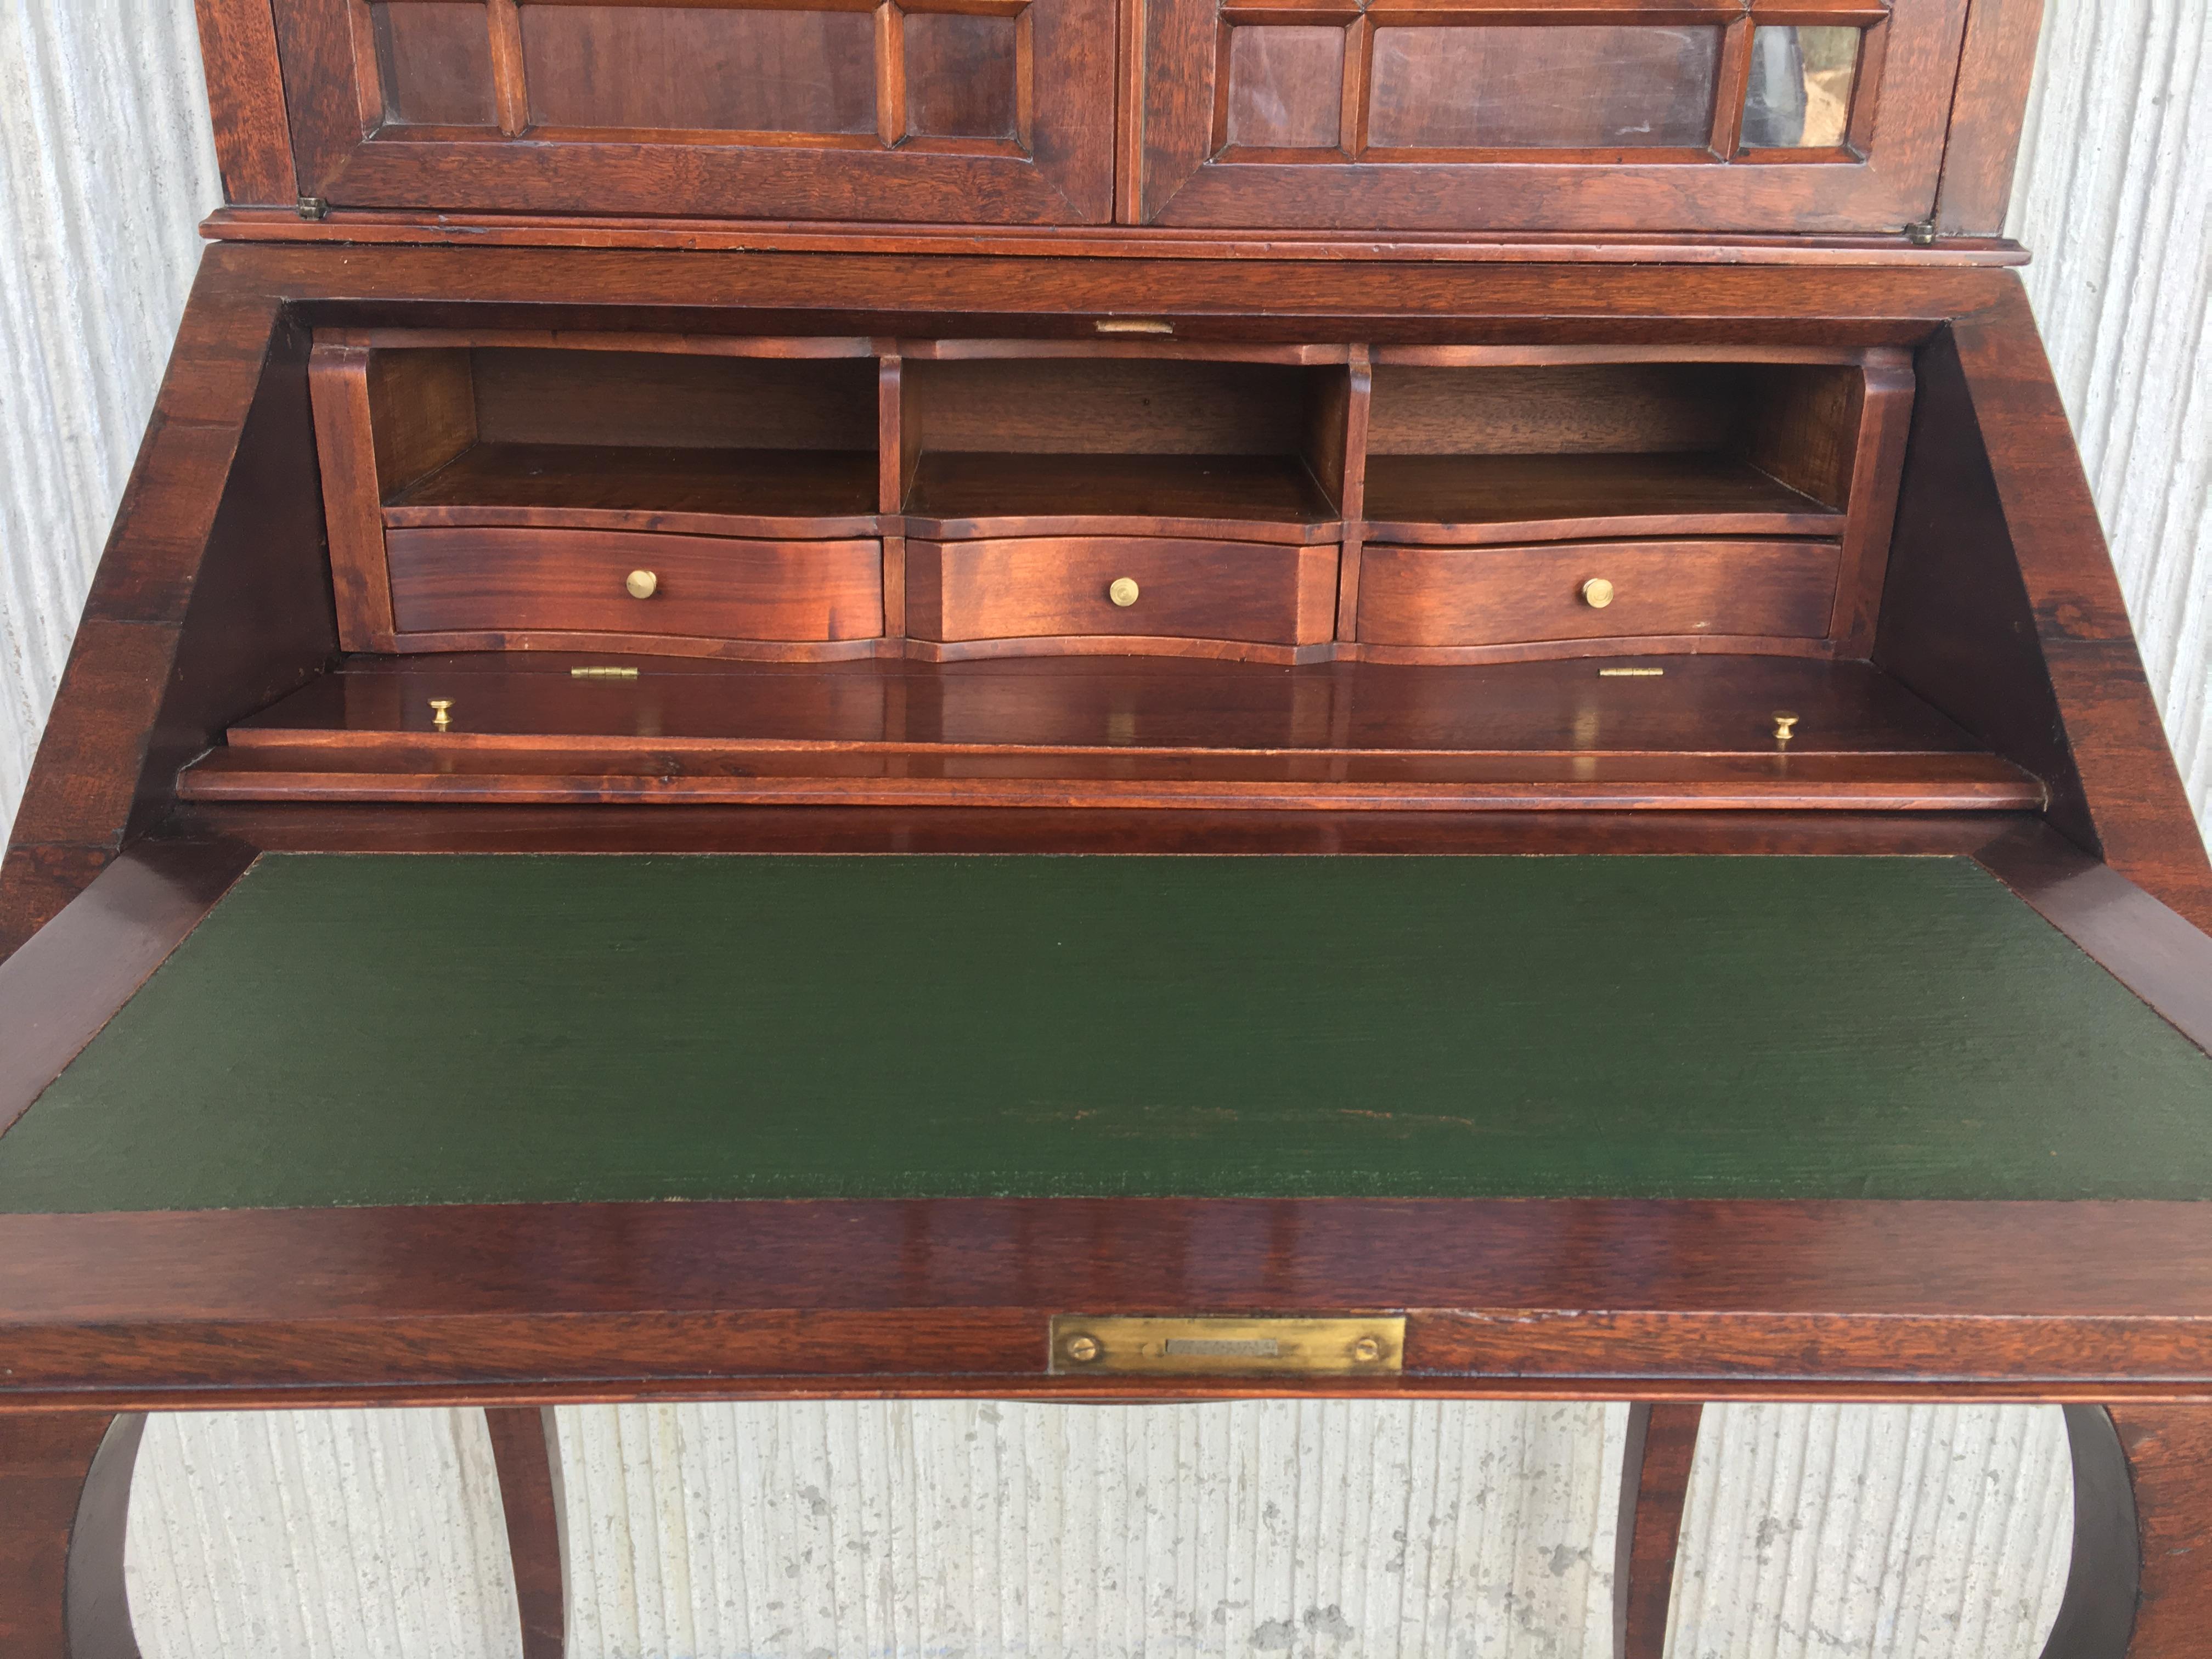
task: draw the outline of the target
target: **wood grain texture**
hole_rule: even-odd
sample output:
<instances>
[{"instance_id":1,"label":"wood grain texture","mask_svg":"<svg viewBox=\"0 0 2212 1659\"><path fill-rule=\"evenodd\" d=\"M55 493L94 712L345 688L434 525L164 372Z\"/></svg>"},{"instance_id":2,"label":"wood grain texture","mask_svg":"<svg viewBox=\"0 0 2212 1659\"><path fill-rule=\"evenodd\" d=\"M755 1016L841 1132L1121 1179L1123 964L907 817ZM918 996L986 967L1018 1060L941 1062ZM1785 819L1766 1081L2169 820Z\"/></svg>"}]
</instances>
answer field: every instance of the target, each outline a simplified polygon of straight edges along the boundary
<instances>
[{"instance_id":1,"label":"wood grain texture","mask_svg":"<svg viewBox=\"0 0 2212 1659\"><path fill-rule=\"evenodd\" d=\"M599 17L571 6L533 21L504 0L494 10L501 50L484 49L472 103L431 111L434 118L468 117L461 131L422 122L397 132L360 120L355 92L358 52L347 0L284 0L276 15L303 191L348 206L577 213L691 213L713 216L1038 224L1103 222L1110 217L1115 21L1108 0L1038 0L1019 27L1028 84L1006 87L1004 54L975 70L996 75L994 103L1031 112L1021 137L927 137L885 147L873 92L878 46L869 19L839 11L791 15L767 11L709 16L694 8L617 8ZM690 63L766 61L777 73L654 74L656 45ZM925 99L913 108L975 125ZM994 32L980 55L988 59L1002 43Z\"/></svg>"},{"instance_id":2,"label":"wood grain texture","mask_svg":"<svg viewBox=\"0 0 2212 1659\"><path fill-rule=\"evenodd\" d=\"M1616 1616L1615 1651L1620 1659L1664 1659L1676 1555L1703 1407L1693 1404L1639 1404L1631 1407L1623 1470L1614 1573Z\"/></svg>"},{"instance_id":3,"label":"wood grain texture","mask_svg":"<svg viewBox=\"0 0 2212 1659\"><path fill-rule=\"evenodd\" d=\"M1584 151L1578 166L1539 147L1401 150L1405 159L1291 159L1278 150L1262 159L1217 155L1217 82L1231 70L1221 49L1218 0L1159 0L1144 10L1143 173L1138 204L1143 222L1187 227L1254 226L1531 228L1610 232L1691 228L1720 232L1875 230L1926 218L1934 208L1966 10L1966 0L1922 6L1888 22L1881 87L1881 119L1864 164L1845 167L1713 164L1701 121L1696 143L1652 161L1620 147ZM1437 126L1448 99L1389 106L1429 124L1411 132L1466 144ZM1465 75L1443 75L1445 86L1464 84ZM1705 13L1716 23L1741 13Z\"/></svg>"},{"instance_id":4,"label":"wood grain texture","mask_svg":"<svg viewBox=\"0 0 2212 1659\"><path fill-rule=\"evenodd\" d=\"M369 391L370 351L360 346L318 343L310 357L309 374L339 642L346 650L368 650L374 640L393 632L392 599L381 515L377 429Z\"/></svg>"},{"instance_id":5,"label":"wood grain texture","mask_svg":"<svg viewBox=\"0 0 2212 1659\"><path fill-rule=\"evenodd\" d=\"M301 192L295 167L274 23L268 0L196 0L200 43L226 203L237 205L265 204L289 207Z\"/></svg>"},{"instance_id":6,"label":"wood grain texture","mask_svg":"<svg viewBox=\"0 0 2212 1659\"><path fill-rule=\"evenodd\" d=\"M1584 811L2021 811L2044 805L2043 787L2010 763L1987 756L1376 757L1121 755L1114 752L916 755L732 748L686 755L631 744L623 749L454 744L434 738L295 749L276 744L213 750L178 778L179 799L198 802L407 802L421 804L639 804L981 807L1506 813ZM1249 659L1314 648L1160 639L1148 648ZM1126 651L1121 639L1076 636L1048 641L1061 655ZM995 641L909 648L989 656L1021 652L1027 642ZM718 650L827 651L851 647L722 646Z\"/></svg>"},{"instance_id":7,"label":"wood grain texture","mask_svg":"<svg viewBox=\"0 0 2212 1659\"><path fill-rule=\"evenodd\" d=\"M566 1650L568 1596L560 1431L550 1408L491 1407L483 1413L497 1474L521 1627L523 1659L562 1659Z\"/></svg>"},{"instance_id":8,"label":"wood grain texture","mask_svg":"<svg viewBox=\"0 0 2212 1659\"><path fill-rule=\"evenodd\" d=\"M446 635L581 635L633 640L632 650L654 636L685 636L744 641L847 641L879 636L883 631L881 546L877 540L779 542L572 529L395 529L386 534L394 634ZM632 597L624 582L638 569L653 574L658 583L646 598Z\"/></svg>"},{"instance_id":9,"label":"wood grain texture","mask_svg":"<svg viewBox=\"0 0 2212 1659\"><path fill-rule=\"evenodd\" d=\"M2212 1395L2203 1314L2212 1246L2201 1205L1662 1204L1060 1200L859 1204L550 1205L0 1218L0 1319L10 1351L9 1402L19 1407L532 1403L563 1400L864 1395L1140 1397L1157 1382L1045 1375L1048 1316L1059 1310L1413 1309L1407 1376L1359 1390L1408 1397L2203 1401ZM1311 1392L1311 1383L1198 1379L1176 1383L1181 1395ZM1437 1308L1496 1309L1482 1343L1426 1328Z\"/></svg>"},{"instance_id":10,"label":"wood grain texture","mask_svg":"<svg viewBox=\"0 0 2212 1659\"><path fill-rule=\"evenodd\" d=\"M2212 1542L2207 1539L2207 1516L2212 1515L2212 1423L2203 1410L2155 1410L2116 1405L2110 1413L2126 1455L2139 1528L2141 1578L2127 1659L2176 1659L2199 1650L2212 1610Z\"/></svg>"},{"instance_id":11,"label":"wood grain texture","mask_svg":"<svg viewBox=\"0 0 2212 1659\"><path fill-rule=\"evenodd\" d=\"M1322 643L1334 637L1337 549L1331 547L1278 547L1260 544L1103 537L944 542L917 539L908 542L908 629L915 638L941 641L1079 635L1125 636L1132 648L1145 636L1229 639L1291 645ZM1122 580L1137 585L1132 603L1123 605L1109 591Z\"/></svg>"},{"instance_id":12,"label":"wood grain texture","mask_svg":"<svg viewBox=\"0 0 2212 1659\"><path fill-rule=\"evenodd\" d=\"M90 1412L43 1414L0 1413L0 1647L27 1659L136 1659L123 1583L124 1522L131 1468L143 1419Z\"/></svg>"},{"instance_id":13,"label":"wood grain texture","mask_svg":"<svg viewBox=\"0 0 2212 1659\"><path fill-rule=\"evenodd\" d=\"M1838 552L1834 542L1727 541L1625 542L1459 549L1367 544L1363 553L1360 642L1404 647L1466 647L1559 640L1683 636L1825 636L1836 593ZM1592 604L1587 583L1610 583L1605 605Z\"/></svg>"},{"instance_id":14,"label":"wood grain texture","mask_svg":"<svg viewBox=\"0 0 2212 1659\"><path fill-rule=\"evenodd\" d=\"M1994 746L2051 782L2055 826L2200 927L2212 917L2212 872L2150 698L2085 480L2022 295L2008 278L1984 315L1961 322L1922 353L1919 396L1875 659Z\"/></svg>"},{"instance_id":15,"label":"wood grain texture","mask_svg":"<svg viewBox=\"0 0 2212 1659\"><path fill-rule=\"evenodd\" d=\"M1935 217L1937 232L1945 236L1989 234L2003 227L2012 191L2024 111L2030 92L2045 8L2034 0L1972 0L1962 49Z\"/></svg>"}]
</instances>

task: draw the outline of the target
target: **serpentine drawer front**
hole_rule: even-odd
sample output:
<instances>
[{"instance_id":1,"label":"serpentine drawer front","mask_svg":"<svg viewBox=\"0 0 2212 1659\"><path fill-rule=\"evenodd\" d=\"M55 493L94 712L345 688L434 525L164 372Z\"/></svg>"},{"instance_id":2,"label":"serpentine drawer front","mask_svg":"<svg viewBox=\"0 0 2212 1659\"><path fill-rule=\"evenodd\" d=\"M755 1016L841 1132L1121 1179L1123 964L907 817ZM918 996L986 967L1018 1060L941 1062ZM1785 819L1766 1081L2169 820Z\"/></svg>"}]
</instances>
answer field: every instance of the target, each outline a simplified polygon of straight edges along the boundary
<instances>
[{"instance_id":1,"label":"serpentine drawer front","mask_svg":"<svg viewBox=\"0 0 2212 1659\"><path fill-rule=\"evenodd\" d=\"M577 530L476 527L392 530L386 540L394 624L400 635L466 636L465 643L516 643L515 635L547 635L811 641L872 639L884 629L880 544L874 539L803 542Z\"/></svg>"},{"instance_id":2,"label":"serpentine drawer front","mask_svg":"<svg viewBox=\"0 0 2212 1659\"><path fill-rule=\"evenodd\" d=\"M1602 542L1474 548L1377 545L1365 549L1361 575L1358 637L1363 644L1419 647L1486 646L1551 641L1719 636L1814 639L1828 631L1838 580L1839 547L1829 540L1715 540L1668 542Z\"/></svg>"},{"instance_id":3,"label":"serpentine drawer front","mask_svg":"<svg viewBox=\"0 0 2212 1659\"><path fill-rule=\"evenodd\" d=\"M909 629L917 638L942 641L1086 635L1220 640L1291 646L1323 644L1334 638L1338 547L1129 537L1073 537L910 543L908 568Z\"/></svg>"}]
</instances>

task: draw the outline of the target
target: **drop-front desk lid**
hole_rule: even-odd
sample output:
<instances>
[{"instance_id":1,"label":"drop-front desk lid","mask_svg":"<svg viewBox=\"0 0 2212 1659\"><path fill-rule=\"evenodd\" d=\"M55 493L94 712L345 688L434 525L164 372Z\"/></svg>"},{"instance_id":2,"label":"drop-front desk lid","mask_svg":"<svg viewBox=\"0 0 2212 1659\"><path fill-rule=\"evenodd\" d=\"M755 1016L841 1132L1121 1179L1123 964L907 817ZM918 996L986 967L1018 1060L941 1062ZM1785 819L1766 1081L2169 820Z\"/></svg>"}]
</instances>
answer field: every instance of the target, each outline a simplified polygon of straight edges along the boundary
<instances>
[{"instance_id":1,"label":"drop-front desk lid","mask_svg":"<svg viewBox=\"0 0 2212 1659\"><path fill-rule=\"evenodd\" d=\"M230 854L152 848L127 856L0 973L14 1087L45 1061L59 1074L0 1138L0 1359L11 1399L277 1402L738 1392L1079 1393L1104 1382L1065 1372L1048 1333L1072 1315L1403 1318L1402 1371L1301 1386L1411 1390L1831 1394L1856 1386L2044 1399L2212 1379L2212 1099L2202 934L2079 854L1225 856ZM143 982L68 1064L68 1022L143 974ZM1172 1380L1181 1393L1255 1386L1228 1375Z\"/></svg>"},{"instance_id":2,"label":"drop-front desk lid","mask_svg":"<svg viewBox=\"0 0 2212 1659\"><path fill-rule=\"evenodd\" d=\"M2212 1060L1974 861L1942 857L268 856L264 856L0 1142L0 1210L29 1212L691 1200L1121 1196L1753 1199L2191 1199L2212 1196Z\"/></svg>"},{"instance_id":3,"label":"drop-front desk lid","mask_svg":"<svg viewBox=\"0 0 2212 1659\"><path fill-rule=\"evenodd\" d=\"M1626 0L1545 7L1478 0L1445 9L1413 0L1324 0L1285 9L1231 0L1152 0L1124 20L1114 0L793 0L777 5L689 0L679 5L292 0L202 0L212 100L228 200L362 229L380 215L452 228L452 216L523 216L544 223L675 219L1016 228L1103 226L1345 235L1366 231L1628 238L1990 237L2000 232L2036 26L2025 7L1970 9L1968 0L1693 0L1659 8Z\"/></svg>"}]
</instances>

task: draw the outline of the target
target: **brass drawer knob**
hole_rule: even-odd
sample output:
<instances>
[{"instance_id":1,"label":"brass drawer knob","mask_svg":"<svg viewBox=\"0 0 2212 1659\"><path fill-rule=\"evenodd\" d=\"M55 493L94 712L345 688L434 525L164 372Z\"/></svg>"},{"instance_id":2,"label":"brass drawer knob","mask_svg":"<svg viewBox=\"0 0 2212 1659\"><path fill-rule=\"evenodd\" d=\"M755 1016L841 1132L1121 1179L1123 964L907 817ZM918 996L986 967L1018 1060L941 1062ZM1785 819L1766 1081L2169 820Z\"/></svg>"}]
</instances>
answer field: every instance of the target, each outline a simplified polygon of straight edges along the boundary
<instances>
[{"instance_id":1,"label":"brass drawer knob","mask_svg":"<svg viewBox=\"0 0 2212 1659\"><path fill-rule=\"evenodd\" d=\"M625 579L624 585L627 592L635 599L650 599L657 590L658 580L656 573L647 569L636 569L630 572Z\"/></svg>"},{"instance_id":2,"label":"brass drawer knob","mask_svg":"<svg viewBox=\"0 0 2212 1659\"><path fill-rule=\"evenodd\" d=\"M1607 608L1614 599L1615 589L1612 581L1603 578L1591 578L1581 586L1580 593L1584 602L1595 610Z\"/></svg>"},{"instance_id":3,"label":"brass drawer knob","mask_svg":"<svg viewBox=\"0 0 2212 1659\"><path fill-rule=\"evenodd\" d=\"M1115 606L1125 609L1133 605L1139 597L1139 586L1133 578L1122 577L1114 580L1109 587L1108 597Z\"/></svg>"}]
</instances>

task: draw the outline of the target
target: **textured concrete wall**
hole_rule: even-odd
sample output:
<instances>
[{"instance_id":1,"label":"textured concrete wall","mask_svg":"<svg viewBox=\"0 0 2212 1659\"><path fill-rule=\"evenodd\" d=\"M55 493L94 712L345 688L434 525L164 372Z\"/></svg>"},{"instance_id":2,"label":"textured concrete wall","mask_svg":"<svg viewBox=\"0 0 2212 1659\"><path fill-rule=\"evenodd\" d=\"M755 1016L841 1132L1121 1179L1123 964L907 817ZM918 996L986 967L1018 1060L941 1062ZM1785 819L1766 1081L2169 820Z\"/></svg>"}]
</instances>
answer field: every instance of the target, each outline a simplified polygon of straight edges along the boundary
<instances>
[{"instance_id":1,"label":"textured concrete wall","mask_svg":"<svg viewBox=\"0 0 2212 1659\"><path fill-rule=\"evenodd\" d=\"M1115 1571L1176 1588L1109 1618L1091 1602L1026 1651L1116 1654L1158 1620L1153 1651L1194 1650L1233 1628L1307 1652L1423 1652L1382 1609L1413 1563L1458 1607L1451 1654L1577 1652L1609 1558L1589 1468L1618 1454L1589 1420L1465 1407L1386 1429L1310 1407L1295 1428L1254 1407L1225 1429L1150 1428L1119 1443L1095 1412L856 1406L569 1413L573 1520L592 1548L579 1567L579 1652L738 1654L763 1636L736 1609L776 1597L719 1563L750 1561L849 1621L832 1652L920 1651L876 1638L940 1630L975 1653L1022 1651L943 1576L956 1559L975 1583L1079 1591L1098 1550L1122 1549ZM0 0L0 824L9 822L198 254L191 227L217 197L188 0ZM2028 278L2108 526L2146 657L2200 816L2212 818L2212 358L2207 223L2212 197L2212 24L2196 0L2109 0L2053 6L2024 155L2014 229L2042 255ZM2060 1429L2053 1412L1778 1411L1721 1413L1698 1455L1682 1570L1674 1656L2028 1656L2051 1612L2068 1512ZM149 1433L131 1530L131 1579L149 1659L243 1651L316 1658L514 1652L512 1595L495 1548L498 1511L479 1429L441 1413L165 1419ZM1367 1476L1402 1480L1403 1514L1342 1515L1286 1553L1268 1542L1267 1503L1331 1516L1352 1467L1291 1455L1309 1434L1361 1450ZM1146 1498L1079 1515L1045 1501L1038 1448L1065 1449L1100 1483L1142 1462ZM936 1573L910 1591L835 1577L853 1545ZM896 1471L935 1519L900 1527L861 1480ZM1358 1642L1334 1635L1358 1585ZM1218 1632L1176 1617L1220 1605Z\"/></svg>"},{"instance_id":2,"label":"textured concrete wall","mask_svg":"<svg viewBox=\"0 0 2212 1659\"><path fill-rule=\"evenodd\" d=\"M587 1407L561 1412L574 1659L1133 1659L1165 1655L1279 1655L1297 1659L1606 1659L1625 1407L1554 1404L1266 1402L1132 1407L933 1401ZM2035 1659L2063 1592L2071 1513L2063 1425L2052 1408L1728 1407L1711 1413L1692 1472L1669 1653L1682 1659ZM213 1659L240 1651L311 1659L511 1659L515 1616L485 1435L466 1413L404 1412L167 1418L150 1429L132 1510L127 1573L146 1659Z\"/></svg>"}]
</instances>

